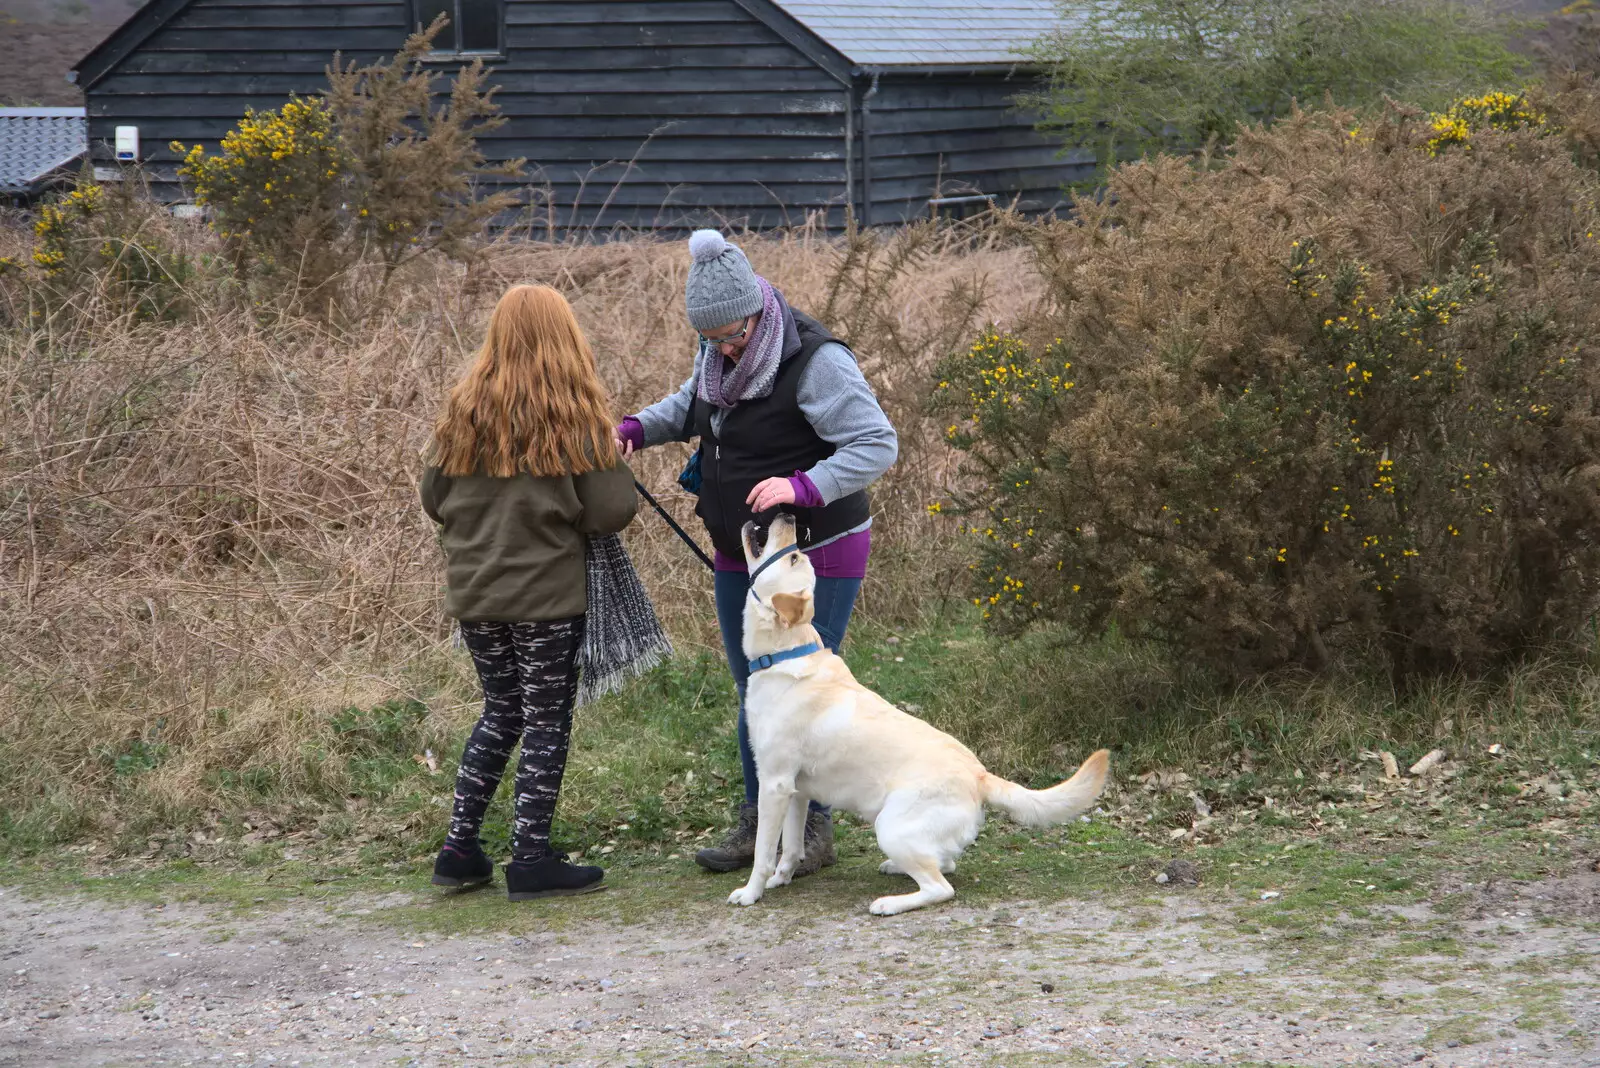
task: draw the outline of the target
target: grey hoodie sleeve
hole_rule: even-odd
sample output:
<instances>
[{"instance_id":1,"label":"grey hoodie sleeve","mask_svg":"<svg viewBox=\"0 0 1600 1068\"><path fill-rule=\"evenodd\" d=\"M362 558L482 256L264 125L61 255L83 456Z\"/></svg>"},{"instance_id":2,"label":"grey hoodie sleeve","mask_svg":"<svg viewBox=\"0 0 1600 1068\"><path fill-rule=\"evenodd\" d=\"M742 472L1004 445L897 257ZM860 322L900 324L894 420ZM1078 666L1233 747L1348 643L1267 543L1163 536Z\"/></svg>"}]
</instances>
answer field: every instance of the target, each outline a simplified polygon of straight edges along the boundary
<instances>
[{"instance_id":1,"label":"grey hoodie sleeve","mask_svg":"<svg viewBox=\"0 0 1600 1068\"><path fill-rule=\"evenodd\" d=\"M895 462L898 454L898 437L850 351L839 343L826 343L815 352L798 385L797 397L802 413L820 437L836 446L836 453L805 472L827 504L871 485Z\"/></svg>"},{"instance_id":2,"label":"grey hoodie sleeve","mask_svg":"<svg viewBox=\"0 0 1600 1068\"><path fill-rule=\"evenodd\" d=\"M692 374L675 393L640 411L633 417L639 421L643 429L644 447L651 447L671 441L687 440L682 435L684 422L693 398L696 377Z\"/></svg>"}]
</instances>

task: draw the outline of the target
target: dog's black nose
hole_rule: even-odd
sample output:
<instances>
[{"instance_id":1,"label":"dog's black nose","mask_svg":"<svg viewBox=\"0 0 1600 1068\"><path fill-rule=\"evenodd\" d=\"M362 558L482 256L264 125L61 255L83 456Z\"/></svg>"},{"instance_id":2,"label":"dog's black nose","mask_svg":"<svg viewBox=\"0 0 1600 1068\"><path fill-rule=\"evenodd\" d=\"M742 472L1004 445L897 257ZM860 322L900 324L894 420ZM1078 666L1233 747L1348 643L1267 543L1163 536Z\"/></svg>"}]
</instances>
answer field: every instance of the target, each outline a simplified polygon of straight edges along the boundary
<instances>
[{"instance_id":1,"label":"dog's black nose","mask_svg":"<svg viewBox=\"0 0 1600 1068\"><path fill-rule=\"evenodd\" d=\"M746 544L754 554L759 556L764 549L769 529L767 525L752 520L747 522L742 526L741 534Z\"/></svg>"}]
</instances>

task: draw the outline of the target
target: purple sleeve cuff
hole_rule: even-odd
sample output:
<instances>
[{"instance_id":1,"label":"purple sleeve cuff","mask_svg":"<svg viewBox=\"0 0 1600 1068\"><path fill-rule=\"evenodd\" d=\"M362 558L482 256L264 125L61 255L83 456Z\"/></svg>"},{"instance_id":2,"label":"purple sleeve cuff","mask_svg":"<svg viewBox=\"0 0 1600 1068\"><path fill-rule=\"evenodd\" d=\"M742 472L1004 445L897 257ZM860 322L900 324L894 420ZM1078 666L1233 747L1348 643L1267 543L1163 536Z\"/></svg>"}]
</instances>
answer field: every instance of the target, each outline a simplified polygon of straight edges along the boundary
<instances>
[{"instance_id":1,"label":"purple sleeve cuff","mask_svg":"<svg viewBox=\"0 0 1600 1068\"><path fill-rule=\"evenodd\" d=\"M635 450L640 450L644 448L644 433L642 424L636 417L628 416L623 419L616 429L618 435L624 440L631 443Z\"/></svg>"},{"instance_id":2,"label":"purple sleeve cuff","mask_svg":"<svg viewBox=\"0 0 1600 1068\"><path fill-rule=\"evenodd\" d=\"M788 479L794 491L795 498L794 503L797 507L808 508L817 508L824 507L825 503L819 491L809 476L801 471L796 471L793 477Z\"/></svg>"}]
</instances>

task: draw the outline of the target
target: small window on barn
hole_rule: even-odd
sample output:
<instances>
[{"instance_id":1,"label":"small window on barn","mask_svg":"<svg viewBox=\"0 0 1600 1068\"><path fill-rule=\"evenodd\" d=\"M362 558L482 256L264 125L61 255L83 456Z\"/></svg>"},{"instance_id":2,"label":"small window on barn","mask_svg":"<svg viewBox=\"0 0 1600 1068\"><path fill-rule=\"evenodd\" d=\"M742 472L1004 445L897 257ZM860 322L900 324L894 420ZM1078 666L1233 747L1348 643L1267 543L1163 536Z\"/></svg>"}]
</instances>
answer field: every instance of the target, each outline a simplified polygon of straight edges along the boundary
<instances>
[{"instance_id":1,"label":"small window on barn","mask_svg":"<svg viewBox=\"0 0 1600 1068\"><path fill-rule=\"evenodd\" d=\"M414 0L415 23L426 28L442 13L449 21L435 38L433 51L434 55L497 54L502 51L502 28L503 0Z\"/></svg>"}]
</instances>

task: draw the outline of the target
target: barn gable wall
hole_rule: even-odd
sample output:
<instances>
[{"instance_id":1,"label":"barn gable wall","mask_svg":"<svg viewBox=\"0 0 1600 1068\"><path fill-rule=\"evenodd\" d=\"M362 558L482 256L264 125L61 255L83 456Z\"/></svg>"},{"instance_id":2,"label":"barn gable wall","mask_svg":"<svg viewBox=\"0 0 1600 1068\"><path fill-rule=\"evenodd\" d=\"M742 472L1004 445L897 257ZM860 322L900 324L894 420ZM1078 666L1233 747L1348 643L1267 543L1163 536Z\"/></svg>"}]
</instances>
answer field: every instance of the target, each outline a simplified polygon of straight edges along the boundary
<instances>
[{"instance_id":1,"label":"barn gable wall","mask_svg":"<svg viewBox=\"0 0 1600 1068\"><path fill-rule=\"evenodd\" d=\"M705 221L766 226L800 222L818 210L836 227L843 219L848 92L838 79L733 0L512 0L506 8L504 61L494 62L492 80L507 123L480 140L490 159L528 158L533 228L681 227ZM181 195L169 182L176 161L167 144L174 139L213 147L248 108L274 108L292 93L316 93L333 50L362 63L394 53L405 37L410 5L376 0L321 3L280 0L194 0L101 77L88 91L91 140L98 163L109 164L114 126L138 125L144 158L165 196Z\"/></svg>"},{"instance_id":2,"label":"barn gable wall","mask_svg":"<svg viewBox=\"0 0 1600 1068\"><path fill-rule=\"evenodd\" d=\"M1026 74L1014 72L966 74L881 75L877 92L868 98L864 141L870 145L871 222L880 224L927 216L929 199L938 195L953 197L979 193L995 195L997 202L1035 212L1065 207L1064 185L1091 177L1095 166L1091 155L1061 157L1059 143L1035 129L1038 116L1019 108L1014 100L1033 86Z\"/></svg>"}]
</instances>

